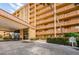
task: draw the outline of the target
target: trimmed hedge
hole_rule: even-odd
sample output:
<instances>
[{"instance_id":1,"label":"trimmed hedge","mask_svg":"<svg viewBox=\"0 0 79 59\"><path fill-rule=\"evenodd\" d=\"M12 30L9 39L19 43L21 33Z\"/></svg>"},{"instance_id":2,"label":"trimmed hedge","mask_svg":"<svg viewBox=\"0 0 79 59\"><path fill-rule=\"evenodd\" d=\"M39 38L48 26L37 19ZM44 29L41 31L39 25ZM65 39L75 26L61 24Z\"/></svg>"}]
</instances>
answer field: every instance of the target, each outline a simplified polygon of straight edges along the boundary
<instances>
[{"instance_id":1,"label":"trimmed hedge","mask_svg":"<svg viewBox=\"0 0 79 59\"><path fill-rule=\"evenodd\" d=\"M65 32L64 37L79 37L79 33L72 32L70 33L66 33Z\"/></svg>"},{"instance_id":2,"label":"trimmed hedge","mask_svg":"<svg viewBox=\"0 0 79 59\"><path fill-rule=\"evenodd\" d=\"M78 36L76 42L77 40L77 45L79 48L79 38Z\"/></svg>"},{"instance_id":3,"label":"trimmed hedge","mask_svg":"<svg viewBox=\"0 0 79 59\"><path fill-rule=\"evenodd\" d=\"M67 37L62 37L58 38L47 38L47 43L51 43L64 45L69 45L69 38ZM77 45L78 48L79 46L79 37L76 37Z\"/></svg>"},{"instance_id":4,"label":"trimmed hedge","mask_svg":"<svg viewBox=\"0 0 79 59\"><path fill-rule=\"evenodd\" d=\"M69 43L68 42L68 38L64 38L60 37L61 38L47 38L47 42L50 43L60 44L64 45L68 45Z\"/></svg>"}]
</instances>

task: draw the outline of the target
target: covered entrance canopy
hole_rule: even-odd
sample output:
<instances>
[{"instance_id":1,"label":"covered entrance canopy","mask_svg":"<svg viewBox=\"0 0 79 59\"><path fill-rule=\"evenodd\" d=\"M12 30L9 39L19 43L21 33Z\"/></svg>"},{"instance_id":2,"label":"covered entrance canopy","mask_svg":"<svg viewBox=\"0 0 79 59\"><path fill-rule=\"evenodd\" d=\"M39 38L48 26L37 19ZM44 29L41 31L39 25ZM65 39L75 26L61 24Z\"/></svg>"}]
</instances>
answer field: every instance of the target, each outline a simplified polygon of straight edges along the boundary
<instances>
[{"instance_id":1,"label":"covered entrance canopy","mask_svg":"<svg viewBox=\"0 0 79 59\"><path fill-rule=\"evenodd\" d=\"M27 23L27 22L20 19L16 17L11 14L10 14L5 11L1 9L0 10L0 30L3 31L13 31L21 29L28 28L28 27L35 28L31 26Z\"/></svg>"}]
</instances>

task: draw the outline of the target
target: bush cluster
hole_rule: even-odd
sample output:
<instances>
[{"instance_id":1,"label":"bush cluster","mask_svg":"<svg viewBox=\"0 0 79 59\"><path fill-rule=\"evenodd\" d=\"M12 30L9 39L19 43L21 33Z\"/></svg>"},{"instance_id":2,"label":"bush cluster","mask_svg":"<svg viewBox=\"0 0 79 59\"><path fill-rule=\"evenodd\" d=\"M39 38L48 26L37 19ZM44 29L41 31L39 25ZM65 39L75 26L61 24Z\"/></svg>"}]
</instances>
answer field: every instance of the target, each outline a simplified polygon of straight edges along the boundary
<instances>
[{"instance_id":1,"label":"bush cluster","mask_svg":"<svg viewBox=\"0 0 79 59\"><path fill-rule=\"evenodd\" d=\"M64 37L73 37L71 36L75 37L79 37L79 33L72 32L70 33L66 33L65 32Z\"/></svg>"},{"instance_id":2,"label":"bush cluster","mask_svg":"<svg viewBox=\"0 0 79 59\"><path fill-rule=\"evenodd\" d=\"M47 38L47 42L50 43L60 44L64 45L68 45L68 38L60 37L56 38Z\"/></svg>"}]
</instances>

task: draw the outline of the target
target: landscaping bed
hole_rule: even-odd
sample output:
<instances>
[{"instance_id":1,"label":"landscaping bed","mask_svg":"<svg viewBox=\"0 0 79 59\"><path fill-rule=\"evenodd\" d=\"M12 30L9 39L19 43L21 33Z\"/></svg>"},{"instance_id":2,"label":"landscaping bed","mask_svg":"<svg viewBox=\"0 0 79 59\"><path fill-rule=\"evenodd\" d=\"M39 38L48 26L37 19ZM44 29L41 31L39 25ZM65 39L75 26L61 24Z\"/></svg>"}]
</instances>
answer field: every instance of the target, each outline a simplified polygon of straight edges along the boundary
<instances>
[{"instance_id":1,"label":"landscaping bed","mask_svg":"<svg viewBox=\"0 0 79 59\"><path fill-rule=\"evenodd\" d=\"M67 37L58 37L56 38L47 38L47 43L51 43L64 45L70 45L69 42L69 38ZM76 37L77 41L76 39L77 43L78 48L79 46L79 37Z\"/></svg>"},{"instance_id":2,"label":"landscaping bed","mask_svg":"<svg viewBox=\"0 0 79 59\"><path fill-rule=\"evenodd\" d=\"M62 38L56 37L58 38L47 38L47 43L53 43L57 44L68 45L69 43L68 42L68 38L60 37Z\"/></svg>"}]
</instances>

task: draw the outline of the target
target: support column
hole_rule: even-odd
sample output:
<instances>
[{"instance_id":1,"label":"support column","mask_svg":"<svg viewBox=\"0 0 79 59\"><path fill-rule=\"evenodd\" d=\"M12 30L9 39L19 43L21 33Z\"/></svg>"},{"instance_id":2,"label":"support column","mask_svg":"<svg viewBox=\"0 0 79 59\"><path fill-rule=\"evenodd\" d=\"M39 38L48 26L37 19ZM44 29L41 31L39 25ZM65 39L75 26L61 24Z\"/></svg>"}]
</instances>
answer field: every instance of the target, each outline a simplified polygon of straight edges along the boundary
<instances>
[{"instance_id":1,"label":"support column","mask_svg":"<svg viewBox=\"0 0 79 59\"><path fill-rule=\"evenodd\" d=\"M54 3L54 37L56 37L56 3Z\"/></svg>"},{"instance_id":2,"label":"support column","mask_svg":"<svg viewBox=\"0 0 79 59\"><path fill-rule=\"evenodd\" d=\"M31 4L34 5L33 11L34 9L34 15L33 13L34 17L35 18L31 19L28 18L30 23L31 20L33 20L33 23L31 24L29 23L31 26L36 27L36 3ZM36 37L36 29L30 28L29 29L29 39L37 38ZM30 5L27 6L29 6L28 10L29 8L29 16L30 18L30 13L31 9L30 11Z\"/></svg>"},{"instance_id":3,"label":"support column","mask_svg":"<svg viewBox=\"0 0 79 59\"><path fill-rule=\"evenodd\" d=\"M20 39L23 40L23 29L21 29L20 32Z\"/></svg>"},{"instance_id":4,"label":"support column","mask_svg":"<svg viewBox=\"0 0 79 59\"><path fill-rule=\"evenodd\" d=\"M36 27L36 2L34 5L35 9L34 11L35 11L34 19L34 23L35 29ZM35 32L35 39L36 37L36 29L35 30L34 28Z\"/></svg>"}]
</instances>

